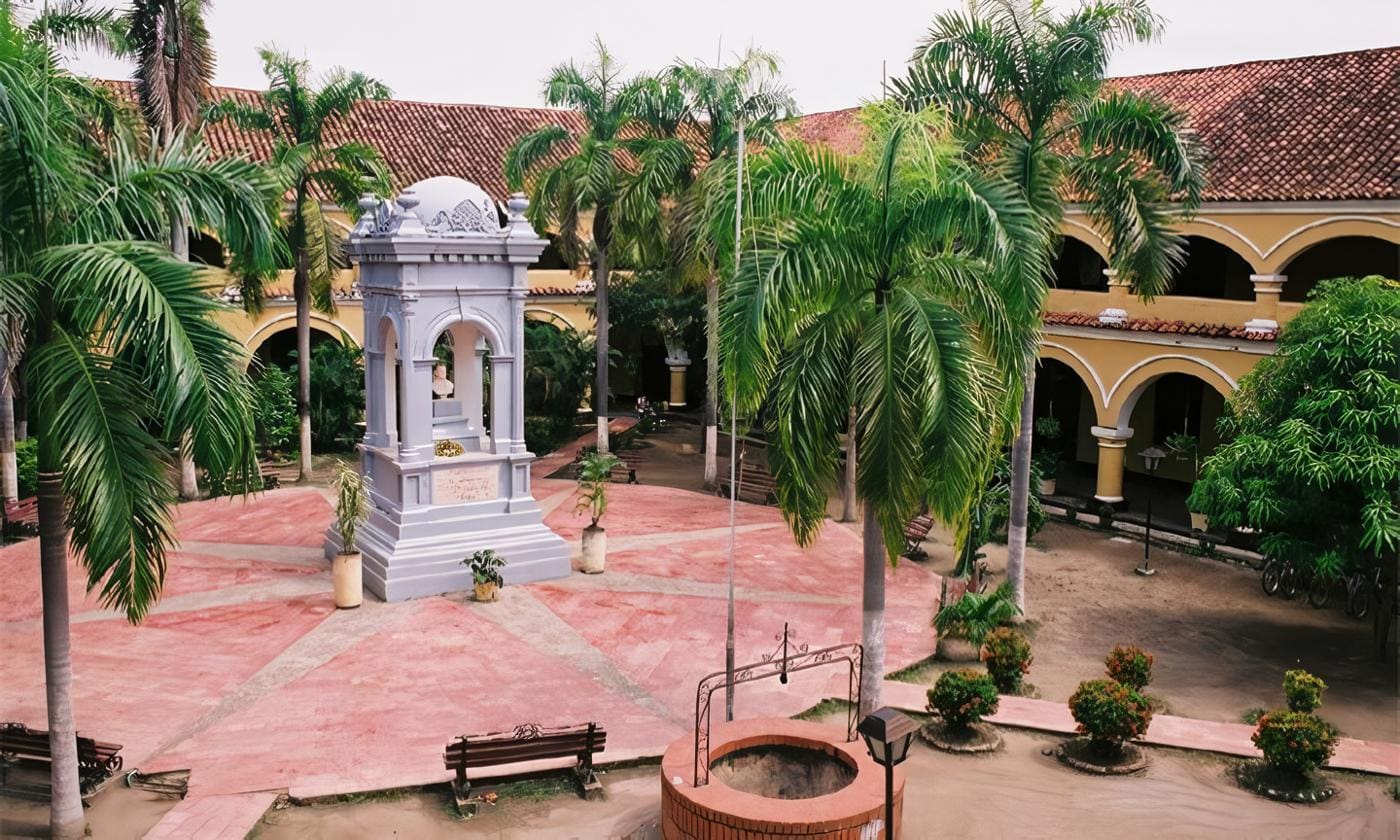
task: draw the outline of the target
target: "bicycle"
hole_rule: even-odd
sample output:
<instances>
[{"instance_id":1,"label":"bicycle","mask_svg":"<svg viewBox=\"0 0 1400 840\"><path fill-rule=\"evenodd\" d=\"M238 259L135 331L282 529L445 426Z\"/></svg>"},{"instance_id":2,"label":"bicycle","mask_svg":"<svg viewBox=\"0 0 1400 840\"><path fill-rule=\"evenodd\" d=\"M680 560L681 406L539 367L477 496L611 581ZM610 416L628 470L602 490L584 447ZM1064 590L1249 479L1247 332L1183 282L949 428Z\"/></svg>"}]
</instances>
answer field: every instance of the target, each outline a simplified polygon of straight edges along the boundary
<instances>
[{"instance_id":1,"label":"bicycle","mask_svg":"<svg viewBox=\"0 0 1400 840\"><path fill-rule=\"evenodd\" d=\"M1281 586L1281 581L1284 563L1274 558L1268 558L1261 571L1261 586L1266 596L1273 597L1279 593Z\"/></svg>"},{"instance_id":2,"label":"bicycle","mask_svg":"<svg viewBox=\"0 0 1400 840\"><path fill-rule=\"evenodd\" d=\"M1347 577L1346 584L1347 595L1346 614L1357 619L1364 619L1369 613L1372 602L1379 602L1383 593L1383 587L1381 577L1381 567L1378 565L1368 571L1357 570Z\"/></svg>"},{"instance_id":3,"label":"bicycle","mask_svg":"<svg viewBox=\"0 0 1400 840\"><path fill-rule=\"evenodd\" d=\"M1304 592L1311 606L1319 609L1325 606L1330 597L1331 581L1329 576L1317 573L1315 566L1286 561L1280 562L1271 560L1261 575L1266 594L1281 594L1285 599L1292 600ZM1271 583L1274 591L1269 591Z\"/></svg>"}]
</instances>

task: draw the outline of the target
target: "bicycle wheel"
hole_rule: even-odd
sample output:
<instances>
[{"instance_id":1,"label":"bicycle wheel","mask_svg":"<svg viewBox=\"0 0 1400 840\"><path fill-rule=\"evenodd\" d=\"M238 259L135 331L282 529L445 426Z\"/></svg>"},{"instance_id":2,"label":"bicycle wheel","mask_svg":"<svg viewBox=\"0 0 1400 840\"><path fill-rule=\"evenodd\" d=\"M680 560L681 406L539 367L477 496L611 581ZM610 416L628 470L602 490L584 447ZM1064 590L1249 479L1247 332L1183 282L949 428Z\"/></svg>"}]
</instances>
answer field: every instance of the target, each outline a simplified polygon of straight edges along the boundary
<instances>
[{"instance_id":1,"label":"bicycle wheel","mask_svg":"<svg viewBox=\"0 0 1400 840\"><path fill-rule=\"evenodd\" d=\"M1281 565L1278 561L1270 559L1265 565L1261 573L1261 586L1265 594L1271 597L1279 593L1281 581Z\"/></svg>"},{"instance_id":2,"label":"bicycle wheel","mask_svg":"<svg viewBox=\"0 0 1400 840\"><path fill-rule=\"evenodd\" d=\"M1360 586L1349 594L1347 606L1347 613L1357 620L1366 618L1369 613L1371 598L1371 589L1367 586Z\"/></svg>"},{"instance_id":3,"label":"bicycle wheel","mask_svg":"<svg viewBox=\"0 0 1400 840\"><path fill-rule=\"evenodd\" d=\"M1280 593L1283 598L1291 600L1297 597L1302 587L1301 574L1299 569L1291 564L1287 564L1281 573L1280 578Z\"/></svg>"},{"instance_id":4,"label":"bicycle wheel","mask_svg":"<svg viewBox=\"0 0 1400 840\"><path fill-rule=\"evenodd\" d=\"M1309 584L1307 590L1307 599L1311 606L1317 609L1325 607L1330 597L1331 585L1330 578L1320 574L1315 574Z\"/></svg>"}]
</instances>

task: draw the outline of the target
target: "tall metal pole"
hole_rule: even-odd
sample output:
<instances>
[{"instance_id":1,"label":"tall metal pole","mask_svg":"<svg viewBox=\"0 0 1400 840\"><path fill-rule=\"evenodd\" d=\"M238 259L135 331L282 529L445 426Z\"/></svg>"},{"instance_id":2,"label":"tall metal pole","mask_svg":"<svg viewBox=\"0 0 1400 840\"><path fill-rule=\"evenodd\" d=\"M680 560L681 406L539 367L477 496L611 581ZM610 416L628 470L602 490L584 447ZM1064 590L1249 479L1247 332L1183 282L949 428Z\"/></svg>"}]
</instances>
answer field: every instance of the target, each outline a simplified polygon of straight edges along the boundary
<instances>
[{"instance_id":1,"label":"tall metal pole","mask_svg":"<svg viewBox=\"0 0 1400 840\"><path fill-rule=\"evenodd\" d=\"M894 840L894 822L893 787L893 773L894 763L891 761L885 765L885 800L886 830L885 834L886 840Z\"/></svg>"},{"instance_id":2,"label":"tall metal pole","mask_svg":"<svg viewBox=\"0 0 1400 840\"><path fill-rule=\"evenodd\" d=\"M734 719L733 701L734 697L735 643L735 579L736 521L738 486L736 482L737 462L737 394L731 382L731 434L729 460L730 486L729 526L730 530L727 571L726 697L726 722ZM736 203L734 252L735 274L737 275L740 257L742 218L743 174L745 149L744 126L741 118L738 123L736 158Z\"/></svg>"}]
</instances>

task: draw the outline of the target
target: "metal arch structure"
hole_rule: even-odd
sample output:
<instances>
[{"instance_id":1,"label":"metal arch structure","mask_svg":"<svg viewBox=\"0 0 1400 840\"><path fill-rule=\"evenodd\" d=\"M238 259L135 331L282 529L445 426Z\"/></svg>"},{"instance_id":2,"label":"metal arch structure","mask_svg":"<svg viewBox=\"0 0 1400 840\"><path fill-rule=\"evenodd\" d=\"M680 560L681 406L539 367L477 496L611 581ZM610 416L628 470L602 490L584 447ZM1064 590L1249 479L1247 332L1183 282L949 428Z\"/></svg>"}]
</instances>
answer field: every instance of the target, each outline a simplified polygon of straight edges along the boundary
<instances>
[{"instance_id":1,"label":"metal arch structure","mask_svg":"<svg viewBox=\"0 0 1400 840\"><path fill-rule=\"evenodd\" d=\"M715 692L723 688L774 677L785 683L789 674L842 662L848 664L848 680L847 741L856 740L861 693L860 678L863 667L863 646L859 643L849 643L809 651L806 645L791 646L786 625L778 638L783 642L778 651L764 657L763 661L734 668L732 680L726 671L713 673L701 679L697 688L695 717L693 785L699 788L708 784L710 772L710 731L712 699Z\"/></svg>"}]
</instances>

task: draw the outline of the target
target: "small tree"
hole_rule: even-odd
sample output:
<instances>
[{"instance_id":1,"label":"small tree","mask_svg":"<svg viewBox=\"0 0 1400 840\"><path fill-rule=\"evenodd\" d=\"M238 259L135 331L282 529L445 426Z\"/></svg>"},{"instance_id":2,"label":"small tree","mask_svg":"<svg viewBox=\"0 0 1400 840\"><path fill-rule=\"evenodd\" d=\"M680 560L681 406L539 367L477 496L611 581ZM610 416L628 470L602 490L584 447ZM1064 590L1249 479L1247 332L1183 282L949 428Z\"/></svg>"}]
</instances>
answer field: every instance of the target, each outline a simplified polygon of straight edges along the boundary
<instances>
[{"instance_id":1,"label":"small tree","mask_svg":"<svg viewBox=\"0 0 1400 840\"><path fill-rule=\"evenodd\" d=\"M1117 645L1111 650L1105 661L1107 673L1110 678L1140 692L1151 682L1154 657L1138 647Z\"/></svg>"},{"instance_id":2,"label":"small tree","mask_svg":"<svg viewBox=\"0 0 1400 840\"><path fill-rule=\"evenodd\" d=\"M1332 756L1337 736L1336 730L1329 724L1314 715L1296 711L1275 710L1262 715L1251 740L1261 751L1267 764L1272 768L1306 777L1325 763Z\"/></svg>"},{"instance_id":3,"label":"small tree","mask_svg":"<svg viewBox=\"0 0 1400 840\"><path fill-rule=\"evenodd\" d=\"M1069 706L1079 733L1089 737L1092 749L1104 756L1120 755L1123 742L1144 735L1150 724L1152 713L1149 702L1132 688L1109 678L1082 682L1069 700Z\"/></svg>"},{"instance_id":4,"label":"small tree","mask_svg":"<svg viewBox=\"0 0 1400 840\"><path fill-rule=\"evenodd\" d=\"M352 554L358 551L355 540L358 527L369 515L368 492L365 478L355 469L348 465L341 465L332 484L337 496L335 510L335 528L342 541L341 554Z\"/></svg>"},{"instance_id":5,"label":"small tree","mask_svg":"<svg viewBox=\"0 0 1400 840\"><path fill-rule=\"evenodd\" d=\"M607 485L611 471L622 463L616 456L595 450L584 456L579 463L577 480L579 485L576 512L586 512L591 518L590 527L597 528L601 519L605 514L608 506Z\"/></svg>"},{"instance_id":6,"label":"small tree","mask_svg":"<svg viewBox=\"0 0 1400 840\"><path fill-rule=\"evenodd\" d=\"M1028 672L1033 659L1029 642L1023 634L1011 628L1000 627L987 634L980 654L986 664L989 674L1000 693L1015 694L1020 692L1024 675Z\"/></svg>"},{"instance_id":7,"label":"small tree","mask_svg":"<svg viewBox=\"0 0 1400 840\"><path fill-rule=\"evenodd\" d=\"M1206 459L1188 504L1225 528L1246 526L1261 531L1260 550L1271 557L1315 566L1320 573L1333 574L1393 557L1400 546L1400 386L1400 283L1375 276L1324 282L1312 293L1311 302L1280 332L1276 355L1264 358L1240 383L1220 427L1231 440Z\"/></svg>"},{"instance_id":8,"label":"small tree","mask_svg":"<svg viewBox=\"0 0 1400 840\"><path fill-rule=\"evenodd\" d=\"M1323 692L1327 687L1323 680L1302 669L1296 669L1285 672L1283 686L1288 708L1293 712L1311 713L1321 706Z\"/></svg>"},{"instance_id":9,"label":"small tree","mask_svg":"<svg viewBox=\"0 0 1400 840\"><path fill-rule=\"evenodd\" d=\"M947 671L940 676L934 687L927 691L928 708L939 713L947 726L952 729L965 729L997 711L1000 696L990 676L969 669Z\"/></svg>"}]
</instances>

